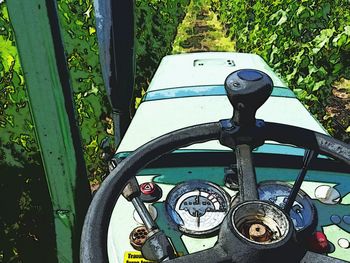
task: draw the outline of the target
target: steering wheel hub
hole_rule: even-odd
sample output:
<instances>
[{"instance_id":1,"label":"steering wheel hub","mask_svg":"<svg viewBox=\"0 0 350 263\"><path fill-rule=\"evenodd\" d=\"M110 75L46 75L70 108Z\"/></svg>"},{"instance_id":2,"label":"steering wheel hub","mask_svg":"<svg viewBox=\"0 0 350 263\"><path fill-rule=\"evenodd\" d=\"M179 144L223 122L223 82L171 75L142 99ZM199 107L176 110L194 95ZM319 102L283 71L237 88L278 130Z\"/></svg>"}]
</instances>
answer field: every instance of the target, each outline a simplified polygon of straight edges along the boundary
<instances>
[{"instance_id":1,"label":"steering wheel hub","mask_svg":"<svg viewBox=\"0 0 350 263\"><path fill-rule=\"evenodd\" d=\"M231 221L234 231L244 240L251 243L263 245L272 244L278 244L276 243L287 241L286 239L290 238L292 229L290 221L284 212L278 207L272 204L262 201L256 200L242 203L235 207L232 213Z\"/></svg>"}]
</instances>

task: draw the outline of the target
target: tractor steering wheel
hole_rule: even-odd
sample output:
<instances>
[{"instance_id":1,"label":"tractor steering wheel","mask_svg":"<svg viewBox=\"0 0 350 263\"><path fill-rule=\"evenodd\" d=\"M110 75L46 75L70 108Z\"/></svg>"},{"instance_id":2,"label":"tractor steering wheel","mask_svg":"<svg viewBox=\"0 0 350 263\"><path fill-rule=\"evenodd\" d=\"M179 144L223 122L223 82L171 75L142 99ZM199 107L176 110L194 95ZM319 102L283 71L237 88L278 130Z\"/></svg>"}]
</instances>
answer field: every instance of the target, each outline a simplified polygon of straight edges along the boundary
<instances>
[{"instance_id":1,"label":"tractor steering wheel","mask_svg":"<svg viewBox=\"0 0 350 263\"><path fill-rule=\"evenodd\" d=\"M81 241L81 252L80 259L82 263L108 263L107 246L107 238L108 228L113 209L118 199L137 172L151 162L172 151L193 144L213 140L219 140L222 144L235 150L240 190L240 203L231 208L221 225L217 243L212 248L181 257L175 258L172 248L163 232L158 230L152 232L142 249L143 255L148 259L160 262L164 260L169 263L196 262L210 263L229 262L318 262L345 262L340 260L307 251L302 248L295 238L294 228L289 215L282 209L268 202L258 200L255 174L251 158L251 149L263 144L266 139L286 144L290 144L320 153L342 161L350 166L350 146L329 136L305 129L282 124L270 123L255 119L256 110L266 101L272 91L272 81L265 73L254 70L239 70L229 75L224 83L229 99L235 110L232 119L211 123L197 125L171 132L153 140L140 147L119 164L110 174L103 183L93 199L85 219ZM242 234L240 225L247 210L259 216L261 211L279 224L281 228L279 237L272 242L261 242L253 241Z\"/></svg>"}]
</instances>

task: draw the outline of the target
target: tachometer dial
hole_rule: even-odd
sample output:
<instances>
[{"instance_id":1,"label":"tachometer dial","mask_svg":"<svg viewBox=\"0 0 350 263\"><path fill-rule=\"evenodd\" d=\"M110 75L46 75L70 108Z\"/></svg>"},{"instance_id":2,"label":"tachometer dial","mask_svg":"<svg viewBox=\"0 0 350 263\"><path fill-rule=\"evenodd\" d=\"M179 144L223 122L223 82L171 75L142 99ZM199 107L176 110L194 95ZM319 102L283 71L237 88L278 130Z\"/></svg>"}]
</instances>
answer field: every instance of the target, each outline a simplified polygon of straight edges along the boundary
<instances>
[{"instance_id":1,"label":"tachometer dial","mask_svg":"<svg viewBox=\"0 0 350 263\"><path fill-rule=\"evenodd\" d=\"M180 231L193 236L206 236L211 234L218 230L221 223L229 210L229 199L227 193L217 185L207 181L197 180L193 180L176 186L169 194L167 198L167 211L171 218L178 226Z\"/></svg>"},{"instance_id":2,"label":"tachometer dial","mask_svg":"<svg viewBox=\"0 0 350 263\"><path fill-rule=\"evenodd\" d=\"M315 208L310 197L306 193L301 190L300 189L290 212L290 216L295 228L298 232L302 232L308 230L313 231L315 226L317 216ZM282 208L285 206L288 197L291 191L292 187L291 185L283 182L277 181L269 181L260 183L258 187L259 199L262 200L270 201Z\"/></svg>"}]
</instances>

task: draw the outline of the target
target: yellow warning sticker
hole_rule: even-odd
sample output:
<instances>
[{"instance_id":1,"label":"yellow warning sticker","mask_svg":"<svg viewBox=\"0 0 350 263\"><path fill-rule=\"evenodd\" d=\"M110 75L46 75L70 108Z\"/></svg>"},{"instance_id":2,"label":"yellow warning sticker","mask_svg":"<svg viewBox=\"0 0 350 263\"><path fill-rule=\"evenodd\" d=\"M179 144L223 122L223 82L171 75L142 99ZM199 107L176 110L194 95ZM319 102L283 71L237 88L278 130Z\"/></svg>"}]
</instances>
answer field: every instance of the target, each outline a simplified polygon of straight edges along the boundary
<instances>
[{"instance_id":1,"label":"yellow warning sticker","mask_svg":"<svg viewBox=\"0 0 350 263\"><path fill-rule=\"evenodd\" d=\"M150 261L146 259L142 256L141 252L135 251L131 251L129 252L125 252L124 257L124 263L152 263L155 261Z\"/></svg>"}]
</instances>

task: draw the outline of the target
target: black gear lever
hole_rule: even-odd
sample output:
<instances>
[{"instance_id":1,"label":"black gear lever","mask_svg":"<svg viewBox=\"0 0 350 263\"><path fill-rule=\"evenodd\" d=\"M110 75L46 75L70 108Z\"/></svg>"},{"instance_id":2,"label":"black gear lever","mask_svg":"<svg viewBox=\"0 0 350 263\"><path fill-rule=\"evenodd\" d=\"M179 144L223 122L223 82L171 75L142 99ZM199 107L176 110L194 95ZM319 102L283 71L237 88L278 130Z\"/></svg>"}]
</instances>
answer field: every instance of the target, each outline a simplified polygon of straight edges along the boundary
<instances>
[{"instance_id":1,"label":"black gear lever","mask_svg":"<svg viewBox=\"0 0 350 263\"><path fill-rule=\"evenodd\" d=\"M254 200L258 199L256 179L251 153L252 148L257 146L253 139L256 122L255 114L257 110L268 98L272 94L273 83L270 77L261 71L249 69L242 69L232 73L225 79L225 87L228 98L234 109L233 116L228 127L223 124L224 130L221 143L235 150L237 171L240 196L241 200ZM232 138L234 133L237 133L234 141Z\"/></svg>"},{"instance_id":2,"label":"black gear lever","mask_svg":"<svg viewBox=\"0 0 350 263\"><path fill-rule=\"evenodd\" d=\"M271 95L273 87L273 82L271 78L265 73L257 70L249 69L242 69L232 73L226 78L225 83L225 88L230 102L234 108L233 116L231 121L233 125L244 126L248 126L255 125L255 115L257 110L268 98Z\"/></svg>"}]
</instances>

